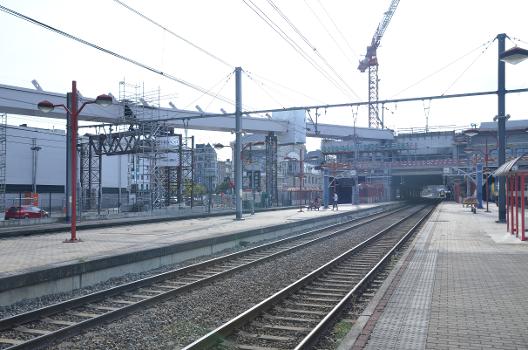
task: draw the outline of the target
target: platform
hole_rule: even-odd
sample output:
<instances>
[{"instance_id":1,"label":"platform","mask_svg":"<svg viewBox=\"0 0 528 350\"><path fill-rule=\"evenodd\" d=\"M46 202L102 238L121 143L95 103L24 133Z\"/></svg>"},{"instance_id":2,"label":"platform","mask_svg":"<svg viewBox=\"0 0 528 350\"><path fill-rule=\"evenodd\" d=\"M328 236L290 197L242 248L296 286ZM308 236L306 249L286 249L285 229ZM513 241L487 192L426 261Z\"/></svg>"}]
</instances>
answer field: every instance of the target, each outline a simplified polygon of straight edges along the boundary
<instances>
[{"instance_id":1,"label":"platform","mask_svg":"<svg viewBox=\"0 0 528 350\"><path fill-rule=\"evenodd\" d=\"M412 248L401 259L340 346L339 350L352 349L528 349L528 333L526 329L528 322L528 242L523 242L506 232L506 225L496 223L497 207L490 205L491 213L479 209L476 214L459 204L444 202L437 208L414 241Z\"/></svg>"},{"instance_id":2,"label":"platform","mask_svg":"<svg viewBox=\"0 0 528 350\"><path fill-rule=\"evenodd\" d=\"M199 218L184 220L82 230L78 232L78 236L82 241L78 243L63 243L70 235L66 232L6 238L0 240L0 305L5 305L15 300L80 288L113 277L129 272L139 272L178 262L198 256L207 255L240 245L243 240L250 242L273 238L290 233L336 223L355 213L376 210L381 206L398 205L395 203L384 204L340 205L339 211L325 210L300 212L296 209L262 212L251 215L247 214L242 221L234 220L234 215Z\"/></svg>"}]
</instances>

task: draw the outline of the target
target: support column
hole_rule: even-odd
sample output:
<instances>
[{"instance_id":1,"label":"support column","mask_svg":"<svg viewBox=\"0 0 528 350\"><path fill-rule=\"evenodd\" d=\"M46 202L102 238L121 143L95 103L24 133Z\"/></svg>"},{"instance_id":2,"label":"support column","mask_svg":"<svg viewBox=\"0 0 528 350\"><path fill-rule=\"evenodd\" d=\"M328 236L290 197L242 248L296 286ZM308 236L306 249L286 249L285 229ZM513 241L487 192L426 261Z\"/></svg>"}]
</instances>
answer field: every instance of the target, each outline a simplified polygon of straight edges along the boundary
<instances>
[{"instance_id":1,"label":"support column","mask_svg":"<svg viewBox=\"0 0 528 350\"><path fill-rule=\"evenodd\" d=\"M525 174L522 174L521 177L521 240L524 241L526 240L525 233Z\"/></svg>"},{"instance_id":2,"label":"support column","mask_svg":"<svg viewBox=\"0 0 528 350\"><path fill-rule=\"evenodd\" d=\"M519 187L519 183L517 175L513 176L513 190L514 198L513 196L514 210L514 226L515 236L519 238Z\"/></svg>"},{"instance_id":3,"label":"support column","mask_svg":"<svg viewBox=\"0 0 528 350\"><path fill-rule=\"evenodd\" d=\"M479 209L483 209L482 201L483 203L482 195L483 195L482 191L482 187L483 183L482 184L483 170L483 165L479 163L479 164L476 165L476 176L477 196L477 205Z\"/></svg>"},{"instance_id":4,"label":"support column","mask_svg":"<svg viewBox=\"0 0 528 350\"><path fill-rule=\"evenodd\" d=\"M505 63L500 60L500 55L505 49L505 44L506 34L502 33L497 36L498 42L498 112L496 119L498 122L498 167L505 163L506 153L505 146L506 148L506 139L505 128L507 117L505 114ZM502 176L498 176L498 203L499 207L498 214L498 222L505 222L506 218L506 205L505 182L505 178Z\"/></svg>"},{"instance_id":5,"label":"support column","mask_svg":"<svg viewBox=\"0 0 528 350\"><path fill-rule=\"evenodd\" d=\"M242 203L241 199L242 193L242 179L241 146L242 120L242 103L241 80L241 67L235 67L236 100L235 117L236 126L235 133L236 137L235 144L235 154L234 158L235 174L235 196L236 220L242 220Z\"/></svg>"},{"instance_id":6,"label":"support column","mask_svg":"<svg viewBox=\"0 0 528 350\"><path fill-rule=\"evenodd\" d=\"M323 207L324 209L328 209L329 199L330 192L329 189L329 176L328 171L327 169L323 169Z\"/></svg>"},{"instance_id":7,"label":"support column","mask_svg":"<svg viewBox=\"0 0 528 350\"><path fill-rule=\"evenodd\" d=\"M66 117L67 124L66 125L66 169L65 192L65 221L70 223L71 213L70 199L71 195L71 134L71 115L68 111ZM71 110L71 93L67 93L67 110Z\"/></svg>"}]
</instances>

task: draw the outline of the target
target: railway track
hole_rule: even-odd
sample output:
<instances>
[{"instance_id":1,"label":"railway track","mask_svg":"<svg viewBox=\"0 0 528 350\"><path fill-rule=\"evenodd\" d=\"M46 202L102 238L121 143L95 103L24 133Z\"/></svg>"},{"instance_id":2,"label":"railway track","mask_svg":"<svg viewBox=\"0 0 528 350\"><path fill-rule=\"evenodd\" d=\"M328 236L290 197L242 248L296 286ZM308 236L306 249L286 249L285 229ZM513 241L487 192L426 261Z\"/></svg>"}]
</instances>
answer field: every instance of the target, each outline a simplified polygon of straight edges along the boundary
<instances>
[{"instance_id":1,"label":"railway track","mask_svg":"<svg viewBox=\"0 0 528 350\"><path fill-rule=\"evenodd\" d=\"M211 348L224 349L265 350L292 349L311 349L346 310L352 307L355 300L360 297L388 261L394 252L405 243L432 211L435 207L427 206L417 211L410 217L402 218L363 242L246 311L184 348L184 350L207 349Z\"/></svg>"},{"instance_id":2,"label":"railway track","mask_svg":"<svg viewBox=\"0 0 528 350\"><path fill-rule=\"evenodd\" d=\"M398 208L379 212L344 223L338 224L290 237L210 260L91 294L0 320L0 349L35 349L77 334L92 327L120 318L133 311L173 297L187 290L203 285L232 273L330 238L383 218L396 215L405 215L401 212L407 207Z\"/></svg>"}]
</instances>

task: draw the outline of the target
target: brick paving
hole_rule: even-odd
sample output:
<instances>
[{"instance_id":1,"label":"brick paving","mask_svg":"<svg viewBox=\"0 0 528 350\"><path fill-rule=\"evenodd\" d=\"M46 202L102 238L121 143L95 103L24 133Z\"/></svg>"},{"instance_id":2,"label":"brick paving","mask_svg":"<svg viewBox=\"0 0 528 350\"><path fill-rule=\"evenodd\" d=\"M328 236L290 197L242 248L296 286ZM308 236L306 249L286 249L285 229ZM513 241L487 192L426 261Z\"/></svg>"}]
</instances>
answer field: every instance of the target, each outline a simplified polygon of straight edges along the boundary
<instances>
[{"instance_id":1,"label":"brick paving","mask_svg":"<svg viewBox=\"0 0 528 350\"><path fill-rule=\"evenodd\" d=\"M379 349L528 349L528 244L509 235L504 224L495 224L496 212L488 213L481 211L476 215L458 205L444 202L433 215L417 237L411 254L400 278L394 278L394 289L383 306L383 297L376 308L381 313L377 322L366 322L372 330L364 329L352 348Z\"/></svg>"},{"instance_id":2,"label":"brick paving","mask_svg":"<svg viewBox=\"0 0 528 350\"><path fill-rule=\"evenodd\" d=\"M376 206L375 204L366 204L358 206L346 205L341 205L338 212L327 210L298 212L298 209L292 209L269 212L261 212L254 215L244 215L245 221L233 221L234 215L200 218L177 221L168 221L155 223L83 230L78 232L78 236L83 241L79 243L61 243L69 237L69 233L65 232L17 237L0 239L0 278L18 274L28 271L47 268L125 253L161 247L172 244L191 241L282 224L305 220L311 218L338 214L343 212Z\"/></svg>"}]
</instances>

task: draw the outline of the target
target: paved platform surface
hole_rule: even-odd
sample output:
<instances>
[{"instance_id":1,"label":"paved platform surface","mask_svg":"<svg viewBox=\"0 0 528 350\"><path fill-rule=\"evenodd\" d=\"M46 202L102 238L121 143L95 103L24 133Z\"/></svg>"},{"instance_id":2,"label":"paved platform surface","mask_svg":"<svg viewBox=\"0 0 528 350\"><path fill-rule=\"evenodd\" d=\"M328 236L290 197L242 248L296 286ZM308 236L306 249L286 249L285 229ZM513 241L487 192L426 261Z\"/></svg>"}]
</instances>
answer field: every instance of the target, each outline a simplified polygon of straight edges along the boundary
<instances>
[{"instance_id":1,"label":"paved platform surface","mask_svg":"<svg viewBox=\"0 0 528 350\"><path fill-rule=\"evenodd\" d=\"M244 215L244 221L234 221L234 215L201 218L105 228L89 229L78 232L78 237L83 241L79 243L62 243L65 239L69 238L69 233L65 232L0 239L0 278L11 276L38 269L42 269L74 263L82 262L88 259L109 257L118 254L143 250L208 238L304 220L316 217L322 217L376 206L376 204L353 205L343 205L339 204L339 211L325 210L300 212L296 209L291 209L257 213L253 215Z\"/></svg>"},{"instance_id":2,"label":"paved platform surface","mask_svg":"<svg viewBox=\"0 0 528 350\"><path fill-rule=\"evenodd\" d=\"M528 242L523 242L506 232L506 225L494 223L497 217L496 207L489 213L479 209L477 214L472 214L470 210L452 202L443 202L415 239L413 249L398 263L399 269L392 272L380 296L375 297L365 311L368 322L355 325L339 349L528 349Z\"/></svg>"}]
</instances>

